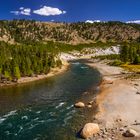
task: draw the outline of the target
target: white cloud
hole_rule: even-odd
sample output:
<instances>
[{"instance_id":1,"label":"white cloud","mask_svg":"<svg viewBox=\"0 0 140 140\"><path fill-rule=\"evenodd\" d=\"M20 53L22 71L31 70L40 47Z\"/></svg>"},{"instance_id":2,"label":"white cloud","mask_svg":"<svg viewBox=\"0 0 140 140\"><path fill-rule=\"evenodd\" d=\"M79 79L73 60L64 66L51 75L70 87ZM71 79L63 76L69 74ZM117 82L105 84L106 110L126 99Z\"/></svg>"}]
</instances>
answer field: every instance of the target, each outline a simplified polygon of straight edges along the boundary
<instances>
[{"instance_id":1,"label":"white cloud","mask_svg":"<svg viewBox=\"0 0 140 140\"><path fill-rule=\"evenodd\" d=\"M30 15L31 13L31 9L30 8L26 8L22 10L21 11L20 13L24 15Z\"/></svg>"},{"instance_id":2,"label":"white cloud","mask_svg":"<svg viewBox=\"0 0 140 140\"><path fill-rule=\"evenodd\" d=\"M19 15L19 11L10 11L10 13L17 15Z\"/></svg>"},{"instance_id":3,"label":"white cloud","mask_svg":"<svg viewBox=\"0 0 140 140\"><path fill-rule=\"evenodd\" d=\"M132 21L128 21L125 23L133 23L140 24L140 20L136 20Z\"/></svg>"},{"instance_id":4,"label":"white cloud","mask_svg":"<svg viewBox=\"0 0 140 140\"><path fill-rule=\"evenodd\" d=\"M66 14L68 12L64 11L63 10L63 14Z\"/></svg>"},{"instance_id":5,"label":"white cloud","mask_svg":"<svg viewBox=\"0 0 140 140\"><path fill-rule=\"evenodd\" d=\"M24 10L24 7L21 7L18 9L23 10Z\"/></svg>"},{"instance_id":6,"label":"white cloud","mask_svg":"<svg viewBox=\"0 0 140 140\"><path fill-rule=\"evenodd\" d=\"M99 20L86 20L85 23L93 23L97 22L98 23L102 21Z\"/></svg>"},{"instance_id":7,"label":"white cloud","mask_svg":"<svg viewBox=\"0 0 140 140\"><path fill-rule=\"evenodd\" d=\"M66 12L67 11L63 11L57 8L55 8L47 6L43 6L43 7L37 10L34 10L33 13L36 14L44 16L51 16L65 14Z\"/></svg>"},{"instance_id":8,"label":"white cloud","mask_svg":"<svg viewBox=\"0 0 140 140\"><path fill-rule=\"evenodd\" d=\"M29 8L20 7L18 11L13 11L9 12L12 13L16 15L24 15L28 16L31 15L31 9Z\"/></svg>"}]
</instances>

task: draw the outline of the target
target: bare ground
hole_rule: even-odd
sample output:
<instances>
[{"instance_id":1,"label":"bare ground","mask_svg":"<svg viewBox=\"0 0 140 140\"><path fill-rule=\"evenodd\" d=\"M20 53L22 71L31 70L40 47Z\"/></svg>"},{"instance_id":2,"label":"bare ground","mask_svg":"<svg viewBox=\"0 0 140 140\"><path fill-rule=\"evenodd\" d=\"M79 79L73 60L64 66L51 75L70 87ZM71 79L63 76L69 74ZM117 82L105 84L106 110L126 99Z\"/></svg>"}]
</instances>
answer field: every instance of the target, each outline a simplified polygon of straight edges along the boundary
<instances>
[{"instance_id":1,"label":"bare ground","mask_svg":"<svg viewBox=\"0 0 140 140\"><path fill-rule=\"evenodd\" d=\"M139 95L140 89L140 79L135 79L125 78L128 76L128 72L124 71L124 69L117 67L109 66L104 62L93 62L91 61L87 64L95 68L95 67L99 70L103 77L103 81L101 87L101 92L96 98L96 102L98 106L98 111L95 117L95 119L100 125L102 129L101 134L97 135L94 139L102 140L108 140L109 138L119 140L131 139L132 140L140 140L140 137L126 138L122 136L122 134L126 129L131 128L135 130L140 134L140 93ZM104 130L105 131L107 130L106 134L104 134Z\"/></svg>"}]
</instances>

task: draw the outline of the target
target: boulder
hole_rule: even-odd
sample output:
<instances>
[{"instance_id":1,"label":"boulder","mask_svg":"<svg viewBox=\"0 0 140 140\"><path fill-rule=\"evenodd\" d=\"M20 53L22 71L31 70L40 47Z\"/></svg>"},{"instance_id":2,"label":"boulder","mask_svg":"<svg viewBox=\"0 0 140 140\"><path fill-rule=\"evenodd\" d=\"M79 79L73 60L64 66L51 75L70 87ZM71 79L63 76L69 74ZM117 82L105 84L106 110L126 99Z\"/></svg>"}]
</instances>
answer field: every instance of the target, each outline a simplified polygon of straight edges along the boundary
<instances>
[{"instance_id":1,"label":"boulder","mask_svg":"<svg viewBox=\"0 0 140 140\"><path fill-rule=\"evenodd\" d=\"M99 126L97 125L99 124L93 123L89 123L85 124L85 125L82 130L80 135L81 135L82 138L86 139L93 136L93 135L97 134L100 130Z\"/></svg>"},{"instance_id":2,"label":"boulder","mask_svg":"<svg viewBox=\"0 0 140 140\"><path fill-rule=\"evenodd\" d=\"M77 102L74 106L77 108L84 108L85 106L86 105L82 102Z\"/></svg>"},{"instance_id":3,"label":"boulder","mask_svg":"<svg viewBox=\"0 0 140 140\"><path fill-rule=\"evenodd\" d=\"M88 108L92 108L92 105L87 105Z\"/></svg>"},{"instance_id":4,"label":"boulder","mask_svg":"<svg viewBox=\"0 0 140 140\"><path fill-rule=\"evenodd\" d=\"M135 130L131 129L127 129L129 130L125 130L127 131L123 133L123 136L128 137L133 137L138 136L138 134Z\"/></svg>"}]
</instances>

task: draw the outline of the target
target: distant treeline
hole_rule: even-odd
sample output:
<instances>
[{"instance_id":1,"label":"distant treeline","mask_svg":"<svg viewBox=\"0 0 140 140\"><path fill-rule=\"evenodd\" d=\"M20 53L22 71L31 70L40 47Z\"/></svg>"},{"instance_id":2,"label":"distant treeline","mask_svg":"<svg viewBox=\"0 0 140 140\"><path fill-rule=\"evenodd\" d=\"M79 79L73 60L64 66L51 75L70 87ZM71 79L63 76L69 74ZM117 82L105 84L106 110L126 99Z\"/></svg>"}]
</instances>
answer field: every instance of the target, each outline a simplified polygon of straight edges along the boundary
<instances>
[{"instance_id":1,"label":"distant treeline","mask_svg":"<svg viewBox=\"0 0 140 140\"><path fill-rule=\"evenodd\" d=\"M8 81L17 81L20 77L37 75L40 74L47 74L52 67L61 66L61 62L59 58L59 51L57 48L50 46L48 44L24 45L10 45L6 43L2 42L0 42L0 80L1 82Z\"/></svg>"},{"instance_id":2,"label":"distant treeline","mask_svg":"<svg viewBox=\"0 0 140 140\"><path fill-rule=\"evenodd\" d=\"M137 45L133 44L131 45L125 45L121 47L120 53L120 57L121 61L126 62L124 63L128 62L132 64L140 64L140 44L135 44Z\"/></svg>"},{"instance_id":3,"label":"distant treeline","mask_svg":"<svg viewBox=\"0 0 140 140\"><path fill-rule=\"evenodd\" d=\"M116 60L112 63L110 64L115 65L119 65L123 63L134 64L140 64L140 44L138 43L122 43L120 47L120 54L115 54L107 55L97 56L94 58L99 58L103 60L103 59L114 60Z\"/></svg>"}]
</instances>

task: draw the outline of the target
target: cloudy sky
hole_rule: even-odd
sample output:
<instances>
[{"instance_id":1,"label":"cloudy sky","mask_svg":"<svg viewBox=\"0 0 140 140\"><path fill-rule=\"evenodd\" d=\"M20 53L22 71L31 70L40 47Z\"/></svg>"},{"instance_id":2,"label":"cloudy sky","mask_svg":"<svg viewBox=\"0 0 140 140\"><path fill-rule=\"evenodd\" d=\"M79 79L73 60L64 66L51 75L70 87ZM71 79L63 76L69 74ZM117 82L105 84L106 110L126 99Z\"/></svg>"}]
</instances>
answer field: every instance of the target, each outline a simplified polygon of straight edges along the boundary
<instances>
[{"instance_id":1,"label":"cloudy sky","mask_svg":"<svg viewBox=\"0 0 140 140\"><path fill-rule=\"evenodd\" d=\"M95 21L93 20L100 21L98 20L105 21L111 20L128 21L134 21L139 22L140 16L140 0L0 0L0 19L33 19L43 21L61 21L70 22L85 21L89 20L90 21Z\"/></svg>"}]
</instances>

